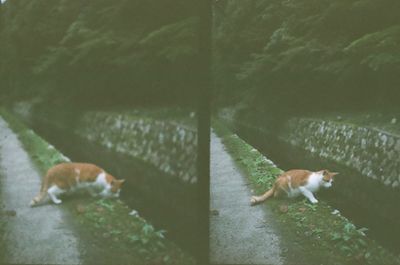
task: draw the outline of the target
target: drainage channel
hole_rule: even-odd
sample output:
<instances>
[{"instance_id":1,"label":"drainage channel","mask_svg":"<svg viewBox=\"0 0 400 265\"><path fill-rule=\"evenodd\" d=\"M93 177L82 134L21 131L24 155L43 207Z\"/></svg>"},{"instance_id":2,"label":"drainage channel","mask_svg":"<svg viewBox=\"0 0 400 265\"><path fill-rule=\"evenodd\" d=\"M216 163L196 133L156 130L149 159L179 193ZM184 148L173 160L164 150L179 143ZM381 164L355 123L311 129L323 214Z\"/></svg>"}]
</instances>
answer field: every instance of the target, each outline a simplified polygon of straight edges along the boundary
<instances>
[{"instance_id":1,"label":"drainage channel","mask_svg":"<svg viewBox=\"0 0 400 265\"><path fill-rule=\"evenodd\" d=\"M140 215L144 217L158 228L167 230L166 236L194 256L198 253L196 246L197 240L199 236L196 231L197 223L197 192L196 185L186 184L171 176L164 173L152 166L130 156L111 151L106 148L89 142L77 137L70 132L54 128L50 128L48 124L42 124L36 120L32 127L36 132L73 161L87 162L94 163L102 167L118 178L127 180L121 193L121 199L132 208L138 211Z\"/></svg>"},{"instance_id":2,"label":"drainage channel","mask_svg":"<svg viewBox=\"0 0 400 265\"><path fill-rule=\"evenodd\" d=\"M350 220L358 227L365 227L369 229L368 236L396 254L400 254L400 216L398 209L398 203L400 200L400 194L363 175L352 169L342 165L316 157L306 151L289 145L272 136L267 137L256 130L240 126L236 132L240 137L256 148L267 157L273 161L280 168L284 170L299 168L304 168L312 170L328 169L340 172L332 189L320 192L317 196L326 201L333 207L341 212L341 214ZM385 210L381 209L385 206Z\"/></svg>"}]
</instances>

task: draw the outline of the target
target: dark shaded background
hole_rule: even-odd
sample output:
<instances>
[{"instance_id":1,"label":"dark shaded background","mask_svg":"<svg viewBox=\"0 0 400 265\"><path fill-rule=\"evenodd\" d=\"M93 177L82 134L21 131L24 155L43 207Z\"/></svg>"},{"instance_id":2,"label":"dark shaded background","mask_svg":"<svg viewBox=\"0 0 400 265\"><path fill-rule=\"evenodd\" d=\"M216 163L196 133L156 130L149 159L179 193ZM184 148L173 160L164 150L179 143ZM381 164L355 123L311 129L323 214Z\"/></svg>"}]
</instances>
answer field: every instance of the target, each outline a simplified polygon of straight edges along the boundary
<instances>
[{"instance_id":1,"label":"dark shaded background","mask_svg":"<svg viewBox=\"0 0 400 265\"><path fill-rule=\"evenodd\" d=\"M4 102L39 97L53 103L63 104L67 101L79 106L150 105L192 104L197 94L199 64L196 63L199 57L199 3L194 0L121 0L109 1L101 0L85 1L75 0L71 1L61 0L48 1L44 0L31 1L23 0L11 0L0 6L0 40L1 44L0 55L0 100Z\"/></svg>"},{"instance_id":2,"label":"dark shaded background","mask_svg":"<svg viewBox=\"0 0 400 265\"><path fill-rule=\"evenodd\" d=\"M269 0L248 1L234 0L217 0L214 6L213 48L214 56L213 70L215 74L217 104L223 106L241 103L245 106L264 111L270 111L271 116L278 114L291 115L301 113L327 112L332 110L355 111L378 109L398 109L398 104L400 81L400 2L395 0L350 0L346 1L336 0L305 0L291 1Z\"/></svg>"}]
</instances>

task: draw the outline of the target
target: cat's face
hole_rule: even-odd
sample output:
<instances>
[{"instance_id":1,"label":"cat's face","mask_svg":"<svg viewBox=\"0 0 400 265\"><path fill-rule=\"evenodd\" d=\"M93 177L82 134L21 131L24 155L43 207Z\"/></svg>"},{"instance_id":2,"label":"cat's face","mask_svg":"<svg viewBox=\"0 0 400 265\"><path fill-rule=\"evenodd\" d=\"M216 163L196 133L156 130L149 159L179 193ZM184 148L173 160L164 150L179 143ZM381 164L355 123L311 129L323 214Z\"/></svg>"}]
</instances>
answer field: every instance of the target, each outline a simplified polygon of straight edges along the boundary
<instances>
[{"instance_id":1,"label":"cat's face","mask_svg":"<svg viewBox=\"0 0 400 265\"><path fill-rule=\"evenodd\" d=\"M123 180L117 180L115 179L111 181L111 193L113 197L119 197L120 192L122 184L126 181L122 179Z\"/></svg>"},{"instance_id":2,"label":"cat's face","mask_svg":"<svg viewBox=\"0 0 400 265\"><path fill-rule=\"evenodd\" d=\"M326 188L328 188L332 186L333 182L333 177L339 173L335 172L329 172L329 171L325 169L326 170L322 170L319 172L323 175L322 182L322 186Z\"/></svg>"}]
</instances>

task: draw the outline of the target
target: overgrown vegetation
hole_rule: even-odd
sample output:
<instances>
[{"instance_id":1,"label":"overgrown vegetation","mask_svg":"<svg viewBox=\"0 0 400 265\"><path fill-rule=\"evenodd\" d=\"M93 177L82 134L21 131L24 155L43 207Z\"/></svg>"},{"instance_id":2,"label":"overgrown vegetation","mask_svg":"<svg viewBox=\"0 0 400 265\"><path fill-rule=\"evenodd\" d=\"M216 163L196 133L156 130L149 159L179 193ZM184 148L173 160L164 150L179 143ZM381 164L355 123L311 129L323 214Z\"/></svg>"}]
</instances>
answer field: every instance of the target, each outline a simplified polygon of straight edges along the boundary
<instances>
[{"instance_id":1,"label":"overgrown vegetation","mask_svg":"<svg viewBox=\"0 0 400 265\"><path fill-rule=\"evenodd\" d=\"M128 104L132 103L146 105L155 104L186 103L192 99L195 92L196 76L196 60L198 56L197 44L198 10L196 1L171 0L165 1L156 0L76 1L57 0L53 1L40 0L36 1L8 1L0 5L0 40L2 44L0 51L0 78L3 84L0 88L1 100L6 101L39 96L53 103L73 102L75 106L79 105L87 107L91 105L102 106Z\"/></svg>"},{"instance_id":2,"label":"overgrown vegetation","mask_svg":"<svg viewBox=\"0 0 400 265\"><path fill-rule=\"evenodd\" d=\"M7 122L12 130L18 135L18 139L23 143L24 148L32 158L36 165L42 173L45 173L48 169L56 164L67 161L67 158L59 152L52 146L40 137L35 134L31 129L29 129L16 118L5 109L0 109L0 114Z\"/></svg>"},{"instance_id":3,"label":"overgrown vegetation","mask_svg":"<svg viewBox=\"0 0 400 265\"><path fill-rule=\"evenodd\" d=\"M165 231L156 229L144 219L137 215L129 215L131 210L124 203L119 200L111 200L101 199L95 200L85 197L84 199L78 200L74 203L65 203L60 207L65 207L74 218L83 227L90 230L90 233L95 235L95 239L100 241L107 240L107 249L119 253L118 255L127 256L125 260L121 258L124 262L134 262L138 264L195 264L194 260L177 247L176 245L164 237ZM52 166L60 162L64 162L68 159L28 128L5 109L0 109L0 114L7 122L12 130L17 134L25 149L43 174Z\"/></svg>"},{"instance_id":4,"label":"overgrown vegetation","mask_svg":"<svg viewBox=\"0 0 400 265\"><path fill-rule=\"evenodd\" d=\"M214 4L214 41L213 46L215 58L214 69L216 85L219 92L219 104L235 104L243 101L249 108L268 110L271 115L279 113L290 114L304 112L382 108L397 108L398 88L400 81L398 73L400 69L400 19L398 15L400 8L400 2L393 0L351 0L347 1L313 0L286 1L272 0L245 1L237 0L221 0Z\"/></svg>"},{"instance_id":5,"label":"overgrown vegetation","mask_svg":"<svg viewBox=\"0 0 400 265\"><path fill-rule=\"evenodd\" d=\"M347 219L321 200L318 204L312 205L305 199L300 198L296 200L274 199L269 200L264 204L254 207L270 207L275 213L275 218L287 228L289 233L296 234L298 240L306 247L308 251L323 256L325 260L331 262L327 264L400 264L400 257L397 257L366 236L366 228L358 228ZM223 124L216 120L213 120L213 127L215 131L222 139L228 151L249 179L253 188L255 194L260 194L271 188L275 179L282 171L255 149L246 143L237 136L228 130Z\"/></svg>"},{"instance_id":6,"label":"overgrown vegetation","mask_svg":"<svg viewBox=\"0 0 400 265\"><path fill-rule=\"evenodd\" d=\"M164 234L167 232L163 230L157 230L145 220L137 215L129 215L131 210L119 200L115 201L101 199L96 201L92 201L84 205L79 205L78 211L80 212L79 221L83 227L88 227L94 233L98 240L103 240L105 239L114 243L110 245L110 250L113 251L119 249L129 253L133 251L140 259L142 263L152 262L159 264L194 264L194 261L187 256L180 250L165 239ZM136 258L135 262L139 259Z\"/></svg>"}]
</instances>

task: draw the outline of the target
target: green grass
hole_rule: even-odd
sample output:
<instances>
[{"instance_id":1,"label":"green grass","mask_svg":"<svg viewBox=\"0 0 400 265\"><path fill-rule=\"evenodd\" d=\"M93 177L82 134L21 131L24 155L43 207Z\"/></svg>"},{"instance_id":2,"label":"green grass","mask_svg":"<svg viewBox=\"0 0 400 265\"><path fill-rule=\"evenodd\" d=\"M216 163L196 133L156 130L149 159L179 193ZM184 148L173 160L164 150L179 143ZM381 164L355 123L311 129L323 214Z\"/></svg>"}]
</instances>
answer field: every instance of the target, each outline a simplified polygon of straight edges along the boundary
<instances>
[{"instance_id":1,"label":"green grass","mask_svg":"<svg viewBox=\"0 0 400 265\"><path fill-rule=\"evenodd\" d=\"M124 203L119 200L111 200L101 199L99 200L92 200L88 203L79 206L79 221L83 227L88 227L99 241L106 239L110 243L108 248L113 251L121 251L126 253L135 252L132 256L136 256L134 260L139 263L176 264L194 264L193 259L188 256L172 243L164 238L166 231L156 229L144 219L139 216L129 216L130 210Z\"/></svg>"},{"instance_id":2,"label":"green grass","mask_svg":"<svg viewBox=\"0 0 400 265\"><path fill-rule=\"evenodd\" d=\"M270 207L275 214L276 219L287 228L286 235L295 235L297 241L300 241L304 247L314 255L319 255L325 260L329 260L333 263L344 264L400 264L400 257L394 255L366 236L366 228L358 228L342 215L332 214L334 209L322 201L315 205L310 204L306 199L299 198L294 200L282 199L273 199L267 200L263 205L253 207ZM271 188L276 177L283 171L275 166L258 151L242 140L235 134L228 130L220 121L213 119L212 124L215 131L222 140L228 151L242 171L249 179L254 190L255 194L260 194Z\"/></svg>"},{"instance_id":3,"label":"green grass","mask_svg":"<svg viewBox=\"0 0 400 265\"><path fill-rule=\"evenodd\" d=\"M69 198L60 206L65 208L82 227L89 228L96 240L101 241L107 240L108 244L106 248L110 248L119 253L128 254L136 264L195 264L194 259L185 253L173 243L164 237L165 231L156 229L144 219L138 216L133 216L129 215L130 209L124 203L119 200L109 200L101 199L95 200L88 197L84 197L74 201ZM17 134L19 139L41 173L44 174L48 168L61 162L65 162L67 158L22 123L5 109L0 109L0 114L7 122L12 130Z\"/></svg>"},{"instance_id":4,"label":"green grass","mask_svg":"<svg viewBox=\"0 0 400 265\"><path fill-rule=\"evenodd\" d=\"M24 148L26 150L41 172L41 173L45 173L47 169L56 164L67 161L67 158L64 156L48 143L28 128L14 116L4 109L0 109L0 114L7 122L14 133L16 133Z\"/></svg>"}]
</instances>

